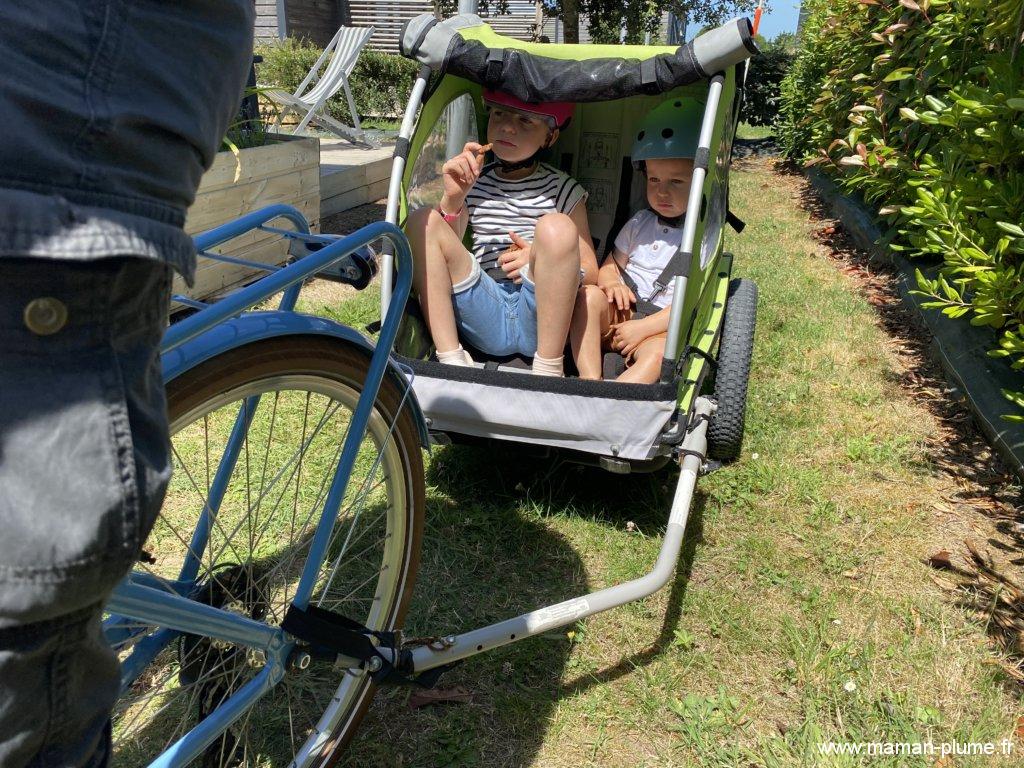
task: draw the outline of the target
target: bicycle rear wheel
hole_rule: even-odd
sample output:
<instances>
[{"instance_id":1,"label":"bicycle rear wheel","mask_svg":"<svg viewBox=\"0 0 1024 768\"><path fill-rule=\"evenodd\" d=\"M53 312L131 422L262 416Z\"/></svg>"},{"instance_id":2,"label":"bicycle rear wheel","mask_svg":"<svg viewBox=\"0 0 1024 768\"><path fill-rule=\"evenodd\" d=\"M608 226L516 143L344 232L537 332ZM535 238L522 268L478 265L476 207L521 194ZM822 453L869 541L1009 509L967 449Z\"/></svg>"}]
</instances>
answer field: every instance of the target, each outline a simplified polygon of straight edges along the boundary
<instances>
[{"instance_id":1,"label":"bicycle rear wheel","mask_svg":"<svg viewBox=\"0 0 1024 768\"><path fill-rule=\"evenodd\" d=\"M287 337L255 343L218 356L175 379L167 387L175 469L162 512L148 540L140 570L196 600L273 625L280 624L294 594L368 368L368 354L348 344L324 337ZM398 385L384 378L323 563L319 563L312 602L383 631L401 626L415 579L422 533L424 497L423 468L416 426ZM265 661L253 650L194 635L172 635L157 628L139 626L117 648L125 670L132 670L132 654L152 643L160 649L124 690L114 715L115 766L145 766L259 672ZM314 661L306 670L292 670L204 752L202 766L330 765L356 728L373 695L373 684L364 673L335 669L332 663ZM249 424L233 457L228 445L235 423ZM218 468L226 481L223 494L217 494Z\"/></svg>"}]
</instances>

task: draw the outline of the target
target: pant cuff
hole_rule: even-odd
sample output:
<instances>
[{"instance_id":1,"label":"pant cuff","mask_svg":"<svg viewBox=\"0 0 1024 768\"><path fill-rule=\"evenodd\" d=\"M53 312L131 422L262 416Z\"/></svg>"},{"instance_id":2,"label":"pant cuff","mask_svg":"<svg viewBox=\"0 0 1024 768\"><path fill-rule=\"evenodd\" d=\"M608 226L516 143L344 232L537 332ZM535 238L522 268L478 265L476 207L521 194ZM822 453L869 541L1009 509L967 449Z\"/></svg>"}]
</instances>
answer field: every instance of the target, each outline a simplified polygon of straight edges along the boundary
<instances>
[{"instance_id":1,"label":"pant cuff","mask_svg":"<svg viewBox=\"0 0 1024 768\"><path fill-rule=\"evenodd\" d=\"M452 293L455 294L461 293L473 287L480 280L481 274L481 269L479 261L474 257L472 257L472 266L470 274L466 278L452 286Z\"/></svg>"}]
</instances>

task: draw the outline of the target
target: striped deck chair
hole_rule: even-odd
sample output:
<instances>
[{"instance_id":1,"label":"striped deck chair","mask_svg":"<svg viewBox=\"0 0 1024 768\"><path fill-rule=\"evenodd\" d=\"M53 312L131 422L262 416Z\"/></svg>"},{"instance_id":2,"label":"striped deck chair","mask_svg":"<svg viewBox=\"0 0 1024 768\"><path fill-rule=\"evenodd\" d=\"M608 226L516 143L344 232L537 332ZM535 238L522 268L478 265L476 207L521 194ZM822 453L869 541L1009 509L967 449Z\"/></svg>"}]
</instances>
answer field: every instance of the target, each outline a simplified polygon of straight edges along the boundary
<instances>
[{"instance_id":1,"label":"striped deck chair","mask_svg":"<svg viewBox=\"0 0 1024 768\"><path fill-rule=\"evenodd\" d=\"M293 132L300 133L312 122L356 144L371 147L377 145L366 137L360 126L358 115L348 81L362 48L374 32L373 27L349 27L341 26L294 94L270 88L259 91L280 107L275 123L276 129L280 130L282 120L286 114L293 113L302 117ZM340 89L344 89L354 126L347 126L327 114L326 102ZM327 65L322 75L317 74L326 61Z\"/></svg>"}]
</instances>

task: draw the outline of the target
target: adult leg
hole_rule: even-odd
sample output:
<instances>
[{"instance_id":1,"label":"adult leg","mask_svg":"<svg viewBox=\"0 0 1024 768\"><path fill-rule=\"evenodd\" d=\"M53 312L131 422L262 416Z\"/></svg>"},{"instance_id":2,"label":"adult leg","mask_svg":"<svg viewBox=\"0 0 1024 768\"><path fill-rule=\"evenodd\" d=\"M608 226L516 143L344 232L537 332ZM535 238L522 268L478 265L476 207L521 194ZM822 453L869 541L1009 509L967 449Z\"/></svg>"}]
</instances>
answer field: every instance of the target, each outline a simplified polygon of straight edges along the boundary
<instances>
[{"instance_id":1,"label":"adult leg","mask_svg":"<svg viewBox=\"0 0 1024 768\"><path fill-rule=\"evenodd\" d=\"M641 342L634 354L632 364L615 380L620 382L633 383L653 383L657 381L660 375L661 365L667 335L663 333L648 338Z\"/></svg>"},{"instance_id":2,"label":"adult leg","mask_svg":"<svg viewBox=\"0 0 1024 768\"><path fill-rule=\"evenodd\" d=\"M421 208L411 213L406 228L414 259L414 286L436 348L440 354L455 350L460 346L452 301L452 288L470 276L474 258L465 248L455 232L434 208Z\"/></svg>"},{"instance_id":3,"label":"adult leg","mask_svg":"<svg viewBox=\"0 0 1024 768\"><path fill-rule=\"evenodd\" d=\"M541 217L536 226L529 268L529 277L535 285L537 312L537 355L546 359L561 358L565 347L580 277L580 262L577 227L569 216L559 213L551 213Z\"/></svg>"},{"instance_id":4,"label":"adult leg","mask_svg":"<svg viewBox=\"0 0 1024 768\"><path fill-rule=\"evenodd\" d=\"M135 561L159 509L170 473L170 451L158 346L166 321L170 287L169 268L150 259L115 258L89 262L1 258L5 279L0 285L0 520L4 521L0 547L0 764L7 768L27 766L101 766L107 764L110 710L120 686L117 661L100 632L101 603Z\"/></svg>"},{"instance_id":5,"label":"adult leg","mask_svg":"<svg viewBox=\"0 0 1024 768\"><path fill-rule=\"evenodd\" d=\"M570 337L572 349L580 379L602 379L602 365L601 342L608 329L610 321L610 304L604 291L595 285L584 285L578 291L574 310L571 321Z\"/></svg>"},{"instance_id":6,"label":"adult leg","mask_svg":"<svg viewBox=\"0 0 1024 768\"><path fill-rule=\"evenodd\" d=\"M91 768L106 765L110 757L109 713L119 693L119 664L104 639L100 624L103 606L98 605L47 621L0 629L0 726L0 765L11 768L25 766L87 766Z\"/></svg>"}]
</instances>

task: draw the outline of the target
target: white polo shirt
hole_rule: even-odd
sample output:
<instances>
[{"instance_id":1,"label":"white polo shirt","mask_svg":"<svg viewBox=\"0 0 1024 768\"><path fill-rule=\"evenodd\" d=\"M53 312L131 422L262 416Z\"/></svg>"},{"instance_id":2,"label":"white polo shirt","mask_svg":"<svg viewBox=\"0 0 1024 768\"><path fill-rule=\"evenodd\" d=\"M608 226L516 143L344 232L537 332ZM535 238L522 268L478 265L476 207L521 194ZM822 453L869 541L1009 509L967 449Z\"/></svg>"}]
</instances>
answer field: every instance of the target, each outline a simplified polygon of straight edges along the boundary
<instances>
[{"instance_id":1,"label":"white polo shirt","mask_svg":"<svg viewBox=\"0 0 1024 768\"><path fill-rule=\"evenodd\" d=\"M653 211L646 209L638 212L623 226L615 240L615 247L629 258L624 270L635 282L638 288L638 299L648 299L654 289L654 282L661 274L667 263L681 243L682 229L664 224ZM655 298L653 303L661 309L671 304L674 286L670 283L666 290Z\"/></svg>"}]
</instances>

